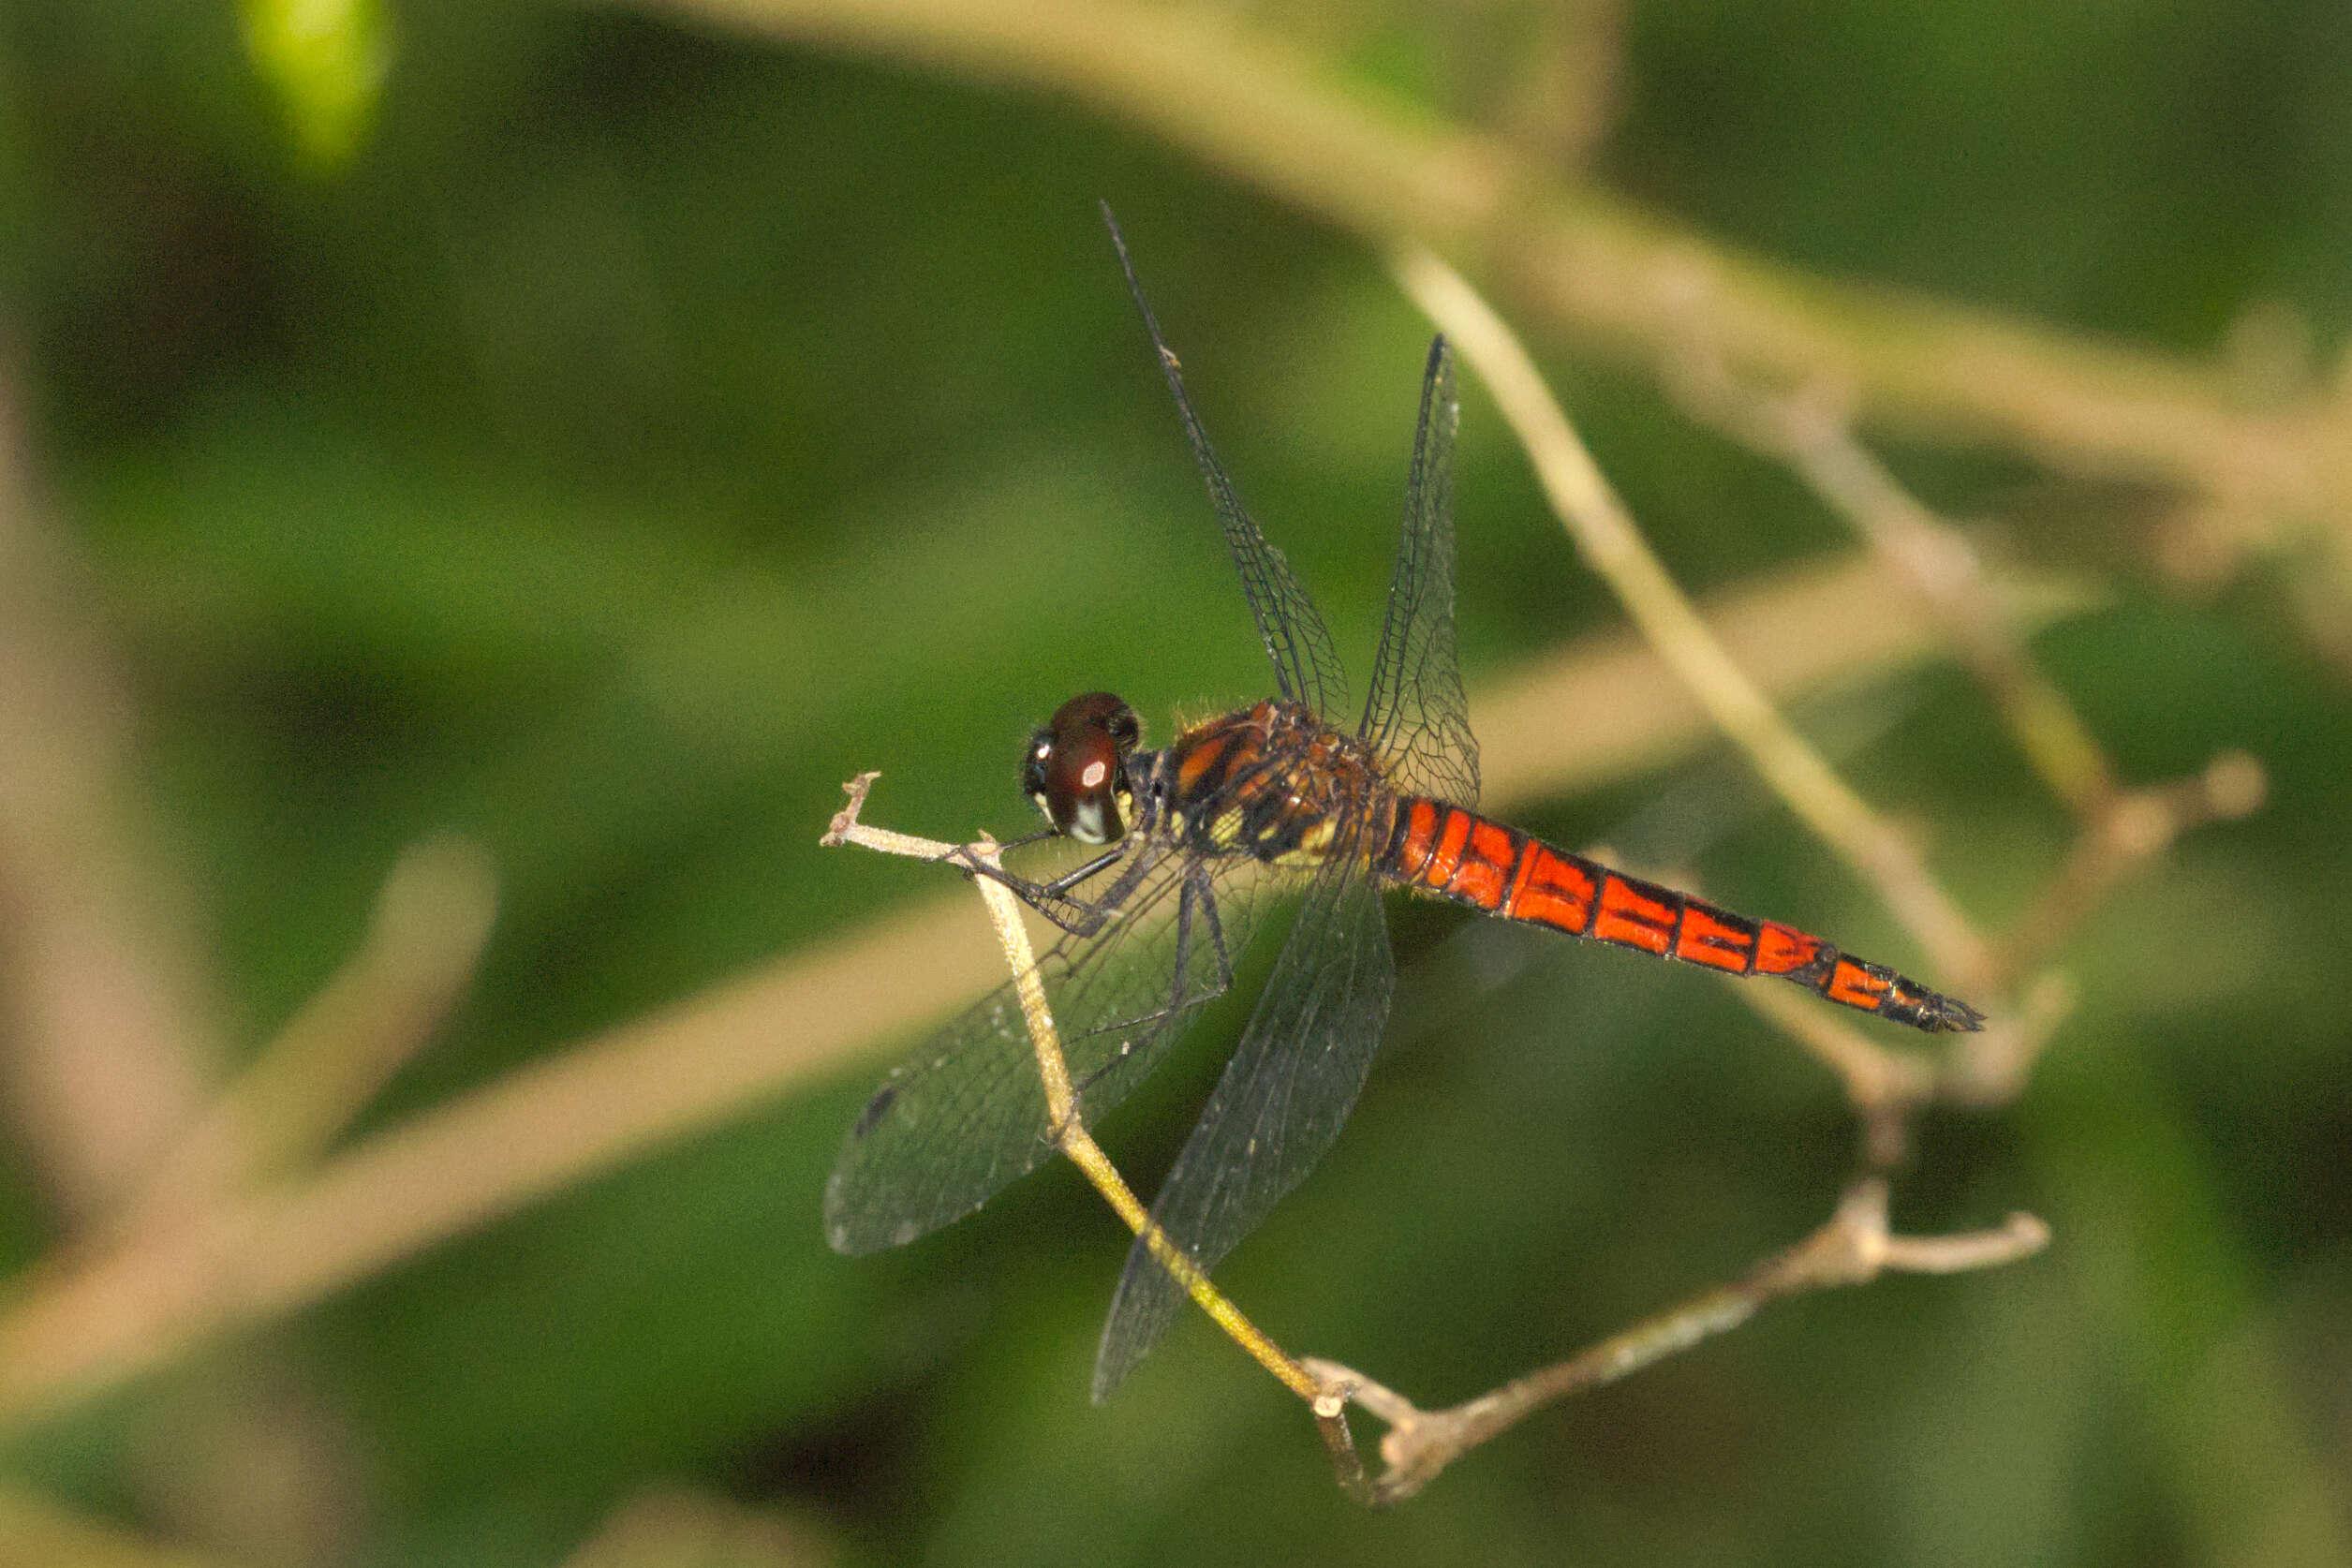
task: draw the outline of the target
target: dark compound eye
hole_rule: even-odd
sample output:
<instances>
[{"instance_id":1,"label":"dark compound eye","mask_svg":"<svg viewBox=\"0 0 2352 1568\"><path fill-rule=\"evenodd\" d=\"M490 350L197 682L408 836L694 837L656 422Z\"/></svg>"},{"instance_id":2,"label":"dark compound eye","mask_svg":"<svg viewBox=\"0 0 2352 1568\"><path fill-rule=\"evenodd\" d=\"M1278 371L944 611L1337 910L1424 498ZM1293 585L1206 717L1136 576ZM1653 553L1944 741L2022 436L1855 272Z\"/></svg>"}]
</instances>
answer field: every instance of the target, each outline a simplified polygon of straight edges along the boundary
<instances>
[{"instance_id":1,"label":"dark compound eye","mask_svg":"<svg viewBox=\"0 0 2352 1568\"><path fill-rule=\"evenodd\" d=\"M1126 762L1141 739L1140 722L1130 705L1112 694L1094 691L1068 701L1031 738L1022 764L1023 789L1058 831L1086 843L1103 844L1123 836L1128 825L1130 796Z\"/></svg>"}]
</instances>

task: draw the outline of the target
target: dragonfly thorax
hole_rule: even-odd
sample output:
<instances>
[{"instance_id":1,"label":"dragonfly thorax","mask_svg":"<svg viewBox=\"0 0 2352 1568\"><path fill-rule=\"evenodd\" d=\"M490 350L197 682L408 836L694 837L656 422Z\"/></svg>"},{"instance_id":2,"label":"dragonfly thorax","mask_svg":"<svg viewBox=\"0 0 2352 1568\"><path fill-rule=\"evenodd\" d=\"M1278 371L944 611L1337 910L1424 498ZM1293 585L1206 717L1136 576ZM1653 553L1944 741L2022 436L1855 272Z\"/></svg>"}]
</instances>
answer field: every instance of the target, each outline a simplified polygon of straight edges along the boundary
<instances>
[{"instance_id":1,"label":"dragonfly thorax","mask_svg":"<svg viewBox=\"0 0 2352 1568\"><path fill-rule=\"evenodd\" d=\"M1185 732L1163 753L1169 805L1189 841L1209 854L1244 854L1273 865L1313 865L1340 847L1352 854L1385 843L1394 820L1396 797L1368 745L1326 724L1303 704L1270 700L1206 721Z\"/></svg>"},{"instance_id":2,"label":"dragonfly thorax","mask_svg":"<svg viewBox=\"0 0 2352 1568\"><path fill-rule=\"evenodd\" d=\"M1030 737L1022 766L1023 790L1058 832L1087 844L1106 844L1123 836L1134 820L1130 764L1141 739L1141 724L1131 705L1107 692L1090 692L1068 701Z\"/></svg>"}]
</instances>

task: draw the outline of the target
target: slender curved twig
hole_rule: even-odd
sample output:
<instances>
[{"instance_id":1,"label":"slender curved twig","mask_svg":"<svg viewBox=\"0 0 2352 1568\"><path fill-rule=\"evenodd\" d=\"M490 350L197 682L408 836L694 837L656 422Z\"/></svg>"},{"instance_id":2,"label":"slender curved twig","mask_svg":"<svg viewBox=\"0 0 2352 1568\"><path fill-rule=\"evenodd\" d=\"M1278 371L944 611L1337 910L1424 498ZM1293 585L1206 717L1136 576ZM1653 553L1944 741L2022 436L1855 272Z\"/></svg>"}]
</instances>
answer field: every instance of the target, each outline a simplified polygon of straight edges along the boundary
<instances>
[{"instance_id":1,"label":"slender curved twig","mask_svg":"<svg viewBox=\"0 0 2352 1568\"><path fill-rule=\"evenodd\" d=\"M1309 1406L1322 1430L1343 1489L1369 1502L1368 1485L1344 1419L1344 1397L1283 1351L1215 1286L1199 1265L1161 1229L1083 1124L1059 1041L1015 894L994 876L974 876L1015 986L1037 1061L1053 1142L1221 1331ZM957 846L868 827L858 819L877 773L867 771L844 785L850 799L820 841L826 846L851 845L939 863L962 857L994 868L999 864L994 841Z\"/></svg>"}]
</instances>

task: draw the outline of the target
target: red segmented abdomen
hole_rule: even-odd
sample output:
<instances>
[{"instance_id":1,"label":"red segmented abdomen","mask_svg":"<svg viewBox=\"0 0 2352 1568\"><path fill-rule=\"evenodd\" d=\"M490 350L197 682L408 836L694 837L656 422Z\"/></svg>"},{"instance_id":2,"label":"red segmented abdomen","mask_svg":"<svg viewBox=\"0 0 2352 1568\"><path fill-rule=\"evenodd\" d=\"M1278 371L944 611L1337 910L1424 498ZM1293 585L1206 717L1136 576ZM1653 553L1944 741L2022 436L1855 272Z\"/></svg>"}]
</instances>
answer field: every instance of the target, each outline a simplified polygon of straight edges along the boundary
<instances>
[{"instance_id":1,"label":"red segmented abdomen","mask_svg":"<svg viewBox=\"0 0 2352 1568\"><path fill-rule=\"evenodd\" d=\"M1423 797L1400 798L1395 828L1372 869L1383 878L1492 914L1738 975L1764 974L1788 979L1832 1001L1931 1032L1977 1029L1984 1020L1976 1010L1883 967L1846 955L1826 941L1788 926L1735 914L1673 890L1632 878L1458 806Z\"/></svg>"}]
</instances>

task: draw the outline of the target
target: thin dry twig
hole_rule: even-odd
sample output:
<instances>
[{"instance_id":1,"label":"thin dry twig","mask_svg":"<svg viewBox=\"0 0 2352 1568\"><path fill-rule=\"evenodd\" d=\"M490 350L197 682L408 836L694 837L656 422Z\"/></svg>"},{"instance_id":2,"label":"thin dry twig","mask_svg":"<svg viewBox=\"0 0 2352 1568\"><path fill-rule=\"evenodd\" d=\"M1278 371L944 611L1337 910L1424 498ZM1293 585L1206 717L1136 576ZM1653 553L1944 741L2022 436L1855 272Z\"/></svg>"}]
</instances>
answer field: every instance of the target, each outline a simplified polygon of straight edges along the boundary
<instances>
[{"instance_id":1,"label":"thin dry twig","mask_svg":"<svg viewBox=\"0 0 2352 1568\"><path fill-rule=\"evenodd\" d=\"M1194 1260L1162 1232L1084 1126L1015 894L995 877L974 876L1019 996L1026 1027L1035 1048L1053 1141L1206 1314L1252 1358L1308 1403L1326 1442L1342 1488L1369 1501L1367 1479L1343 1417L1343 1400L1254 1325L1209 1280ZM828 847L851 844L876 851L939 862L967 858L995 869L1000 866L998 845L988 838L962 847L865 826L858 818L877 774L866 771L844 785L850 799L819 841Z\"/></svg>"},{"instance_id":2,"label":"thin dry twig","mask_svg":"<svg viewBox=\"0 0 2352 1568\"><path fill-rule=\"evenodd\" d=\"M1758 451L1782 461L1871 545L1932 614L1945 640L1990 695L2024 755L2058 797L2079 816L2093 816L2109 806L2117 789L2112 765L2063 691L2030 657L2014 613L1995 591L1965 535L1920 503L1853 434L1843 399L1824 382L1785 397L1738 385L1718 354L1694 351L1670 357L1665 379L1687 409Z\"/></svg>"},{"instance_id":3,"label":"thin dry twig","mask_svg":"<svg viewBox=\"0 0 2352 1568\"><path fill-rule=\"evenodd\" d=\"M2038 902L2005 938L1995 957L1999 971L2012 975L2029 971L2047 958L2122 878L2167 850L2182 833L2207 823L2242 819L2259 809L2268 793L2267 776L2260 762L2246 752L2228 750L2217 754L2200 772L2186 778L2120 794L2108 808L2087 824L2067 862Z\"/></svg>"},{"instance_id":4,"label":"thin dry twig","mask_svg":"<svg viewBox=\"0 0 2352 1568\"><path fill-rule=\"evenodd\" d=\"M1734 995L1778 1028L1837 1074L1862 1129L1864 1168L1875 1173L1892 1170L1908 1159L1910 1117L1935 1096L1939 1079L1937 1067L1920 1053L1882 1046L1823 1007L1783 988L1741 984L1734 986Z\"/></svg>"},{"instance_id":5,"label":"thin dry twig","mask_svg":"<svg viewBox=\"0 0 2352 1568\"><path fill-rule=\"evenodd\" d=\"M2124 791L2100 744L2030 652L2022 624L1992 584L1963 534L1917 500L1854 435L1840 398L1823 384L1789 396L1740 386L1718 354L1689 348L1670 358L1665 378L1690 410L1759 451L1785 463L1888 562L1936 619L1945 639L1990 695L2021 751L2082 825L2066 865L2034 910L1989 951L1985 984L2004 993L2048 958L2120 879L2200 823L2241 817L2258 808L2266 791L2261 766L2243 752L2224 752L2194 778L2151 789ZM1975 1105L2007 1102L2023 1090L2034 1062L2071 1002L2072 989L2052 974L2030 985L2027 1006L1958 1046L1925 1091ZM1889 1119L1868 1074L1847 1078L1871 1128L1873 1155L1899 1151L1900 1123ZM1791 1010L1783 1008L1793 1033L1802 1027Z\"/></svg>"},{"instance_id":6,"label":"thin dry twig","mask_svg":"<svg viewBox=\"0 0 2352 1568\"><path fill-rule=\"evenodd\" d=\"M12 381L0 362L0 1087L21 1146L69 1224L93 1220L117 1200L200 1104L218 1055L195 943L176 923L129 786L132 710L105 647L77 605L67 551L37 498Z\"/></svg>"},{"instance_id":7,"label":"thin dry twig","mask_svg":"<svg viewBox=\"0 0 2352 1568\"><path fill-rule=\"evenodd\" d=\"M626 1496L558 1568L820 1568L850 1560L851 1554L816 1517L791 1504L748 1504L720 1493L657 1480Z\"/></svg>"},{"instance_id":8,"label":"thin dry twig","mask_svg":"<svg viewBox=\"0 0 2352 1568\"><path fill-rule=\"evenodd\" d=\"M1450 1463L1552 1401L1613 1382L1740 1324L1771 1301L1809 1291L1868 1283L1886 1272L1948 1273L2003 1265L2038 1252L2049 1241L2048 1226L2030 1214L2013 1214L2000 1229L1933 1236L1897 1236L1887 1226L1887 1184L1874 1176L1854 1184L1826 1224L1794 1247L1763 1262L1738 1281L1710 1290L1557 1364L1449 1409L1430 1412L1339 1363L1309 1357L1308 1367L1390 1427L1380 1446L1386 1469L1371 1487L1377 1502L1401 1501L1422 1489Z\"/></svg>"},{"instance_id":9,"label":"thin dry twig","mask_svg":"<svg viewBox=\"0 0 2352 1568\"><path fill-rule=\"evenodd\" d=\"M128 1224L165 1222L212 1195L287 1176L312 1162L407 1059L422 1047L468 984L490 932L496 901L494 876L486 854L468 841L445 836L426 839L404 852L384 882L362 944L332 979L214 1101L149 1175L126 1207Z\"/></svg>"},{"instance_id":10,"label":"thin dry twig","mask_svg":"<svg viewBox=\"0 0 2352 1568\"><path fill-rule=\"evenodd\" d=\"M2035 909L1999 943L1978 938L1901 836L1878 819L1801 742L1715 643L1647 548L1511 332L1459 276L1426 252L1406 251L1396 266L1406 286L1480 371L1533 462L1558 511L1653 645L1676 669L1784 799L1864 875L1944 968L1987 998L2011 994L2121 878L2199 823L2244 816L2258 807L2265 791L2260 764L2241 752L2223 753L2193 779L2151 790L2121 791L2112 766L2064 695L2033 662L2020 624L1960 535L1915 499L1855 437L1831 397L1776 397L1738 388L1720 356L1681 353L1668 373L1688 404L1722 427L1789 464L1905 578L1967 664L1990 689L2029 759L2085 823L2074 854ZM2015 1099L2073 996L2060 977L2045 975L2026 988L2029 1004L1960 1042L1940 1068L1898 1055L1773 993L1740 992L1839 1074L1864 1125L1868 1168L1888 1169L1904 1156L1909 1115L1932 1097L1984 1106Z\"/></svg>"},{"instance_id":11,"label":"thin dry twig","mask_svg":"<svg viewBox=\"0 0 2352 1568\"><path fill-rule=\"evenodd\" d=\"M1528 453L1550 501L1588 563L1605 578L1652 646L1695 693L1720 729L1746 752L1758 772L1802 820L1871 883L1947 976L1966 989L1988 973L1988 947L1906 839L1871 809L1790 726L1726 653L1647 545L1512 331L1460 275L1429 252L1413 247L1399 254L1393 265L1404 287L1477 370Z\"/></svg>"},{"instance_id":12,"label":"thin dry twig","mask_svg":"<svg viewBox=\"0 0 2352 1568\"><path fill-rule=\"evenodd\" d=\"M0 1087L17 1147L71 1237L91 1237L119 1224L120 1206L201 1107L219 1057L202 954L139 799L134 707L75 566L67 533L37 495L6 342L0 342ZM0 1491L0 1561L32 1562L195 1563L199 1558L74 1516L26 1491ZM274 1433L303 1432L308 1408L290 1396L295 1379L266 1386L243 1380L246 1367L185 1391L173 1413L195 1450L233 1452L215 1442L244 1413L263 1408ZM249 1474L180 1468L168 1487L134 1463L128 1481L147 1505L203 1507L249 1483ZM322 1449L306 1449L305 1499L338 1494L338 1458ZM244 1496L244 1516L273 1530L294 1523L304 1505ZM143 1407L125 1430L134 1444L156 1438L158 1412Z\"/></svg>"},{"instance_id":13,"label":"thin dry twig","mask_svg":"<svg viewBox=\"0 0 2352 1568\"><path fill-rule=\"evenodd\" d=\"M2230 749L2217 754L2198 775L2154 787L2117 791L2083 823L2064 865L2037 900L1993 949L1992 978L2006 991L2052 959L2062 945L2123 879L2151 863L2186 832L2204 824L2244 818L2259 808L2268 792L2265 769L2249 754ZM2010 1103L2023 1091L2036 1059L2075 1001L2073 985L2062 975L2045 970L2024 987L2023 1004L1982 1032L1960 1040L1939 1075L1939 1096L1956 1104L1992 1105Z\"/></svg>"},{"instance_id":14,"label":"thin dry twig","mask_svg":"<svg viewBox=\"0 0 2352 1568\"><path fill-rule=\"evenodd\" d=\"M0 1561L48 1568L238 1568L230 1560L186 1546L162 1544L114 1523L77 1513L31 1488L12 1483L0 1483Z\"/></svg>"}]
</instances>

